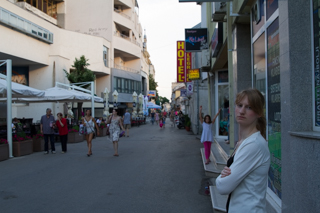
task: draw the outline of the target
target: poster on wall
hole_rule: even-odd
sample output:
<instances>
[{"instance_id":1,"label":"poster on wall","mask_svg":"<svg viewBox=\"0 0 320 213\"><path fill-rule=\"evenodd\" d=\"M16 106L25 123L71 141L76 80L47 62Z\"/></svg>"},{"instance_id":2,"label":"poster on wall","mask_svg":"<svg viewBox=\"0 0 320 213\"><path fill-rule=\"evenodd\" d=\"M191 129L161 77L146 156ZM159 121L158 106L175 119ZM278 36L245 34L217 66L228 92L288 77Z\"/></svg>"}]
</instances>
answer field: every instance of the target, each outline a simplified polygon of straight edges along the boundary
<instances>
[{"instance_id":1,"label":"poster on wall","mask_svg":"<svg viewBox=\"0 0 320 213\"><path fill-rule=\"evenodd\" d=\"M186 73L185 64L185 42L183 41L177 41L177 82L185 82L186 80L186 76L185 78Z\"/></svg>"},{"instance_id":2,"label":"poster on wall","mask_svg":"<svg viewBox=\"0 0 320 213\"><path fill-rule=\"evenodd\" d=\"M29 86L28 78L29 76L29 71L28 67L12 67L12 82L18 83L21 84L28 86ZM6 67L4 66L5 67L0 67L0 73L6 75Z\"/></svg>"},{"instance_id":3,"label":"poster on wall","mask_svg":"<svg viewBox=\"0 0 320 213\"><path fill-rule=\"evenodd\" d=\"M201 51L209 48L208 45L207 32L207 28L199 28L197 29L185 29L185 33L186 51L188 52L197 51Z\"/></svg>"},{"instance_id":4,"label":"poster on wall","mask_svg":"<svg viewBox=\"0 0 320 213\"><path fill-rule=\"evenodd\" d=\"M280 54L279 45L279 21L277 18L269 27L267 30L268 41L267 48L268 63L267 67L268 83L268 135L268 144L270 152L270 165L268 181L268 185L271 190L281 199L281 135L281 101L280 90L281 92L280 83L280 71L279 52Z\"/></svg>"}]
</instances>

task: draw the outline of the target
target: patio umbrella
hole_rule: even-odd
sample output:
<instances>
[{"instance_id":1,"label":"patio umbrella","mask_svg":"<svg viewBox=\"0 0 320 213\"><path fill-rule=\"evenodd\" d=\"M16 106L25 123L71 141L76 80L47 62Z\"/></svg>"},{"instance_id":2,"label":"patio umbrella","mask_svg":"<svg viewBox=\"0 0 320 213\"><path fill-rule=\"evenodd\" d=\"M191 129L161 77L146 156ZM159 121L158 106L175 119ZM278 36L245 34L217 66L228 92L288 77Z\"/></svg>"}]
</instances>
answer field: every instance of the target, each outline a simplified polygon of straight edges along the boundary
<instances>
[{"instance_id":1,"label":"patio umbrella","mask_svg":"<svg viewBox=\"0 0 320 213\"><path fill-rule=\"evenodd\" d=\"M143 111L144 115L148 116L148 111L147 106L148 100L148 96L145 96L143 102Z\"/></svg>"},{"instance_id":2,"label":"patio umbrella","mask_svg":"<svg viewBox=\"0 0 320 213\"><path fill-rule=\"evenodd\" d=\"M26 102L30 103L35 102L56 102L60 101L67 102L76 101L87 102L91 101L92 96L89 94L82 92L74 90L69 90L58 87L55 87L44 90L44 94L45 93L43 97L34 97L30 98L26 97L12 98L12 101L17 102ZM99 97L95 96L94 97L94 102L103 103L103 99ZM6 99L1 97L0 101L6 101Z\"/></svg>"},{"instance_id":3,"label":"patio umbrella","mask_svg":"<svg viewBox=\"0 0 320 213\"><path fill-rule=\"evenodd\" d=\"M12 94L12 98L16 98L29 96L40 97L44 96L45 92L41 90L40 90L30 87L20 84L12 82L11 86ZM0 79L0 93L2 97L6 97L7 95L7 81L4 79Z\"/></svg>"},{"instance_id":4,"label":"patio umbrella","mask_svg":"<svg viewBox=\"0 0 320 213\"><path fill-rule=\"evenodd\" d=\"M147 104L147 108L150 109L161 109L161 106L155 104L151 102L148 102Z\"/></svg>"}]
</instances>

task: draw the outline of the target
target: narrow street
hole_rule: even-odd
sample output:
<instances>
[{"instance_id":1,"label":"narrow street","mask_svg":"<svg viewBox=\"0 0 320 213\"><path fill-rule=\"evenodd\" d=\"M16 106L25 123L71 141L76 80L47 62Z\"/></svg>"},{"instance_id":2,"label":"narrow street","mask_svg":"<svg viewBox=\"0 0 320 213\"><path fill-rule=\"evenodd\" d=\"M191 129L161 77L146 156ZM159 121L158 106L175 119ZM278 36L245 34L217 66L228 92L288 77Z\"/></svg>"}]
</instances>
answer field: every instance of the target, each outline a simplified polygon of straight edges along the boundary
<instances>
[{"instance_id":1,"label":"narrow street","mask_svg":"<svg viewBox=\"0 0 320 213\"><path fill-rule=\"evenodd\" d=\"M75 144L68 144L68 154L61 154L61 147L58 142L56 146L57 154L45 155L41 152L0 162L0 204L2 213L19 212L123 212L166 212L181 212L185 213L212 212L210 196L204 194L203 182L207 181L203 169L200 152L202 145L195 136L183 129L180 130L171 126L168 118L165 130L149 123L138 127L131 127L130 132L130 137L120 138L119 147L119 157L114 157L112 144L107 137L96 138L93 142L93 153L92 157L87 157L86 141Z\"/></svg>"}]
</instances>

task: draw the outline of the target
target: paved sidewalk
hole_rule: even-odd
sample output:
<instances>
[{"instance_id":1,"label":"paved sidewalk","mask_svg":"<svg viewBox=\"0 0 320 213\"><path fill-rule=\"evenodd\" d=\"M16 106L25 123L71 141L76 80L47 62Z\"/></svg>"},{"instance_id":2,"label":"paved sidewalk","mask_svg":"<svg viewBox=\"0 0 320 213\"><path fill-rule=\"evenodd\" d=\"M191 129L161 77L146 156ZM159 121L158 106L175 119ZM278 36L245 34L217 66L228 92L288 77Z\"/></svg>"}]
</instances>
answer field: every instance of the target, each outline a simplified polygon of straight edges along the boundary
<instances>
[{"instance_id":1,"label":"paved sidewalk","mask_svg":"<svg viewBox=\"0 0 320 213\"><path fill-rule=\"evenodd\" d=\"M205 212L212 212L210 197L200 194L205 178L199 150L203 146L194 136L184 130L175 129L169 126L162 130L158 126L149 124L130 128L130 137L121 138L119 144L119 157L114 157L112 144L107 137L97 138L93 140L93 156L87 157L86 142L68 145L68 153L62 155L60 143L56 145L57 154L51 154L45 155L41 152L0 162L0 212L6 213L17 212L60 212L147 212Z\"/></svg>"}]
</instances>

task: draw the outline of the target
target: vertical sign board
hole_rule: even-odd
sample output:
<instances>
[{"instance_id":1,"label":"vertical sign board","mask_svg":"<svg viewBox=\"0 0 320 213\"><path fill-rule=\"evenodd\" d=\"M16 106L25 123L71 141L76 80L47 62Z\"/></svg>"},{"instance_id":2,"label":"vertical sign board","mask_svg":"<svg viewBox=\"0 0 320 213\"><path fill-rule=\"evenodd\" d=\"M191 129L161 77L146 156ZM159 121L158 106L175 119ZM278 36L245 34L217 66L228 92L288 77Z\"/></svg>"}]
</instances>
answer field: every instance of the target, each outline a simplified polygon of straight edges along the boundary
<instances>
[{"instance_id":1,"label":"vertical sign board","mask_svg":"<svg viewBox=\"0 0 320 213\"><path fill-rule=\"evenodd\" d=\"M184 82L186 81L185 64L185 42L183 41L177 41L177 82Z\"/></svg>"},{"instance_id":2,"label":"vertical sign board","mask_svg":"<svg viewBox=\"0 0 320 213\"><path fill-rule=\"evenodd\" d=\"M281 199L282 190L281 189L281 101L280 90L281 92L280 83L280 67L279 56L280 52L279 47L279 17L268 27L267 32L268 39L267 42L267 70L268 80L267 82L268 88L268 146L270 151L271 157L269 172L268 185L271 190Z\"/></svg>"},{"instance_id":3,"label":"vertical sign board","mask_svg":"<svg viewBox=\"0 0 320 213\"><path fill-rule=\"evenodd\" d=\"M313 0L313 30L313 48L314 54L313 63L314 86L313 90L314 90L314 118L313 116L314 122L314 126L318 128L320 127L320 24L319 26L320 20L319 7L320 5L317 0Z\"/></svg>"},{"instance_id":4,"label":"vertical sign board","mask_svg":"<svg viewBox=\"0 0 320 213\"><path fill-rule=\"evenodd\" d=\"M189 70L192 69L192 56L191 54L193 53L189 52L186 52L186 82L191 82L191 80L189 78Z\"/></svg>"}]
</instances>

